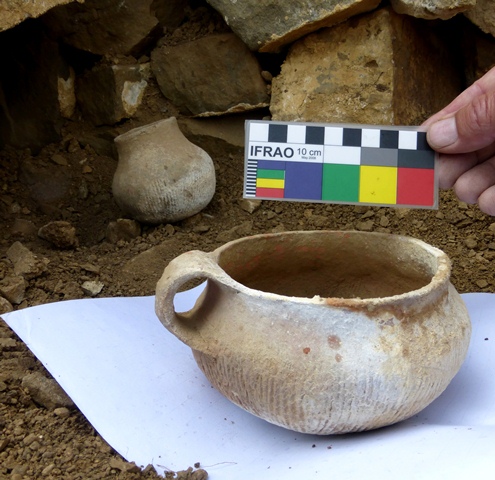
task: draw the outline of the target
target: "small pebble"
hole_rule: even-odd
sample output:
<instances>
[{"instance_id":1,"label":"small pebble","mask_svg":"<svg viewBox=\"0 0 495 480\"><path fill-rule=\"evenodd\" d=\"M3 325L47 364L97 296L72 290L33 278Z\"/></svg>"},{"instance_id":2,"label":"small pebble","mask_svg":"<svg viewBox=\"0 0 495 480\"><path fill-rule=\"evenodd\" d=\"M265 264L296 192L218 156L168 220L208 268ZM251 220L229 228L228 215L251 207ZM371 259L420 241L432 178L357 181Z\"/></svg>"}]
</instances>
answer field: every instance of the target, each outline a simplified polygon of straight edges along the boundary
<instances>
[{"instance_id":1,"label":"small pebble","mask_svg":"<svg viewBox=\"0 0 495 480\"><path fill-rule=\"evenodd\" d=\"M64 407L59 407L54 409L54 414L59 417L62 418L66 418L70 415L70 411L68 408Z\"/></svg>"},{"instance_id":2,"label":"small pebble","mask_svg":"<svg viewBox=\"0 0 495 480\"><path fill-rule=\"evenodd\" d=\"M476 281L476 285L480 288L485 288L489 285L487 281L483 279Z\"/></svg>"},{"instance_id":3,"label":"small pebble","mask_svg":"<svg viewBox=\"0 0 495 480\"><path fill-rule=\"evenodd\" d=\"M464 242L467 247L471 249L472 249L476 248L477 244L477 242L475 238L471 237L467 237Z\"/></svg>"}]
</instances>

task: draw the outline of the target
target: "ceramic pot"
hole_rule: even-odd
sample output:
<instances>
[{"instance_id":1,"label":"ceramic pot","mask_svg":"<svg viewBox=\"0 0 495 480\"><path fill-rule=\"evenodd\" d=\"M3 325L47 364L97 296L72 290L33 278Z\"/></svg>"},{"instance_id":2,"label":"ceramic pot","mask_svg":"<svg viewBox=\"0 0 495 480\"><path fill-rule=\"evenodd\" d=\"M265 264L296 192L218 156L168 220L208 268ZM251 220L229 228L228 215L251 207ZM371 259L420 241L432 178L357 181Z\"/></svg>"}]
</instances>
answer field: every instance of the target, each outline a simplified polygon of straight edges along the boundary
<instances>
[{"instance_id":1,"label":"ceramic pot","mask_svg":"<svg viewBox=\"0 0 495 480\"><path fill-rule=\"evenodd\" d=\"M156 311L164 326L191 348L198 365L215 388L238 406L272 423L300 432L319 434L347 433L386 426L415 415L441 394L458 371L466 355L470 338L471 324L463 301L450 282L450 261L445 253L417 239L395 235L349 231L314 231L259 235L230 242L210 253L191 251L171 260L157 286ZM193 309L184 313L174 312L173 299L180 286L192 279L207 279L207 285Z\"/></svg>"},{"instance_id":2,"label":"ceramic pot","mask_svg":"<svg viewBox=\"0 0 495 480\"><path fill-rule=\"evenodd\" d=\"M123 211L134 219L147 223L164 223L177 221L191 216L202 210L211 200L215 191L215 172L212 160L206 152L186 139L178 127L175 117L170 117L129 131L115 138L119 161L113 180L112 189L116 202Z\"/></svg>"}]
</instances>

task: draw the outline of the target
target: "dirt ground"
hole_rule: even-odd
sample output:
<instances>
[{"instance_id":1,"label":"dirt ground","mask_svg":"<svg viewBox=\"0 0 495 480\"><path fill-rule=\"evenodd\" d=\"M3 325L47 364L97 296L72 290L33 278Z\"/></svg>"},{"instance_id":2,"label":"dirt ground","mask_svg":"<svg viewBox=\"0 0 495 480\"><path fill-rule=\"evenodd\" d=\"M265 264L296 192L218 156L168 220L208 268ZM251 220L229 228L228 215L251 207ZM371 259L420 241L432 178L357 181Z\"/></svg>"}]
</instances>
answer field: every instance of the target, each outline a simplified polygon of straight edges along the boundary
<instances>
[{"instance_id":1,"label":"dirt ground","mask_svg":"<svg viewBox=\"0 0 495 480\"><path fill-rule=\"evenodd\" d=\"M122 216L111 197L111 180L118 161L114 158L100 155L77 139L84 137L84 124L70 124L63 142L47 147L37 155L11 150L1 151L0 238L0 275L4 278L12 274L12 266L5 253L14 242L19 241L38 257L49 261L44 273L28 281L24 300L14 308L24 308L45 303L88 296L80 286L87 280L98 280L104 285L99 297L153 295L156 281L168 261L183 252L193 249L209 251L232 239L253 234L278 231L322 229L379 231L414 236L446 251L453 262L452 281L460 292L494 292L495 220L481 213L477 207L460 203L451 192L442 192L439 210L406 210L374 207L264 201L252 214L242 208L243 152L212 152L216 169L217 189L212 201L204 211L194 217L172 225L142 226L142 233L133 240L110 243L106 238L107 224ZM3 431L0 442L0 478L63 478L67 479L128 478L156 478L154 471L136 472L115 453L94 430L77 408L55 412L36 403L21 382L26 373L38 371L49 377L44 368L9 328L2 323L0 329L0 427ZM76 248L59 250L37 235L38 228L53 220L65 220L75 226L80 245Z\"/></svg>"},{"instance_id":2,"label":"dirt ground","mask_svg":"<svg viewBox=\"0 0 495 480\"><path fill-rule=\"evenodd\" d=\"M111 184L118 159L97 152L87 140L93 129L82 121L67 121L61 142L47 146L41 152L19 151L8 148L0 153L0 282L13 274L13 266L6 253L15 242L20 242L46 264L45 271L28 280L23 300L13 308L20 309L50 302L89 297L82 286L85 281L99 281L103 286L99 297L152 295L157 281L167 262L181 253L193 249L210 251L230 240L253 234L297 230L350 230L379 231L416 237L444 250L453 262L452 282L460 292L495 292L495 219L481 213L477 207L459 202L451 192L442 192L439 211L265 201L251 213L242 200L243 152L218 142L207 145L216 167L217 187L213 200L200 214L172 225L141 225L141 233L132 239L113 242L107 236L108 225L122 216L112 197ZM46 377L51 376L5 323L0 320L0 477L18 480L39 478L88 479L117 478L122 479L159 478L152 468L141 470L126 462L102 439L76 407L51 409L39 404L22 382L27 373L39 372ZM177 113L157 92L157 88L150 88L142 110L135 118L109 131L110 136ZM38 229L54 220L63 220L75 227L79 246L61 250L38 236ZM202 480L206 476L199 465L184 465L184 471L175 478Z\"/></svg>"}]
</instances>

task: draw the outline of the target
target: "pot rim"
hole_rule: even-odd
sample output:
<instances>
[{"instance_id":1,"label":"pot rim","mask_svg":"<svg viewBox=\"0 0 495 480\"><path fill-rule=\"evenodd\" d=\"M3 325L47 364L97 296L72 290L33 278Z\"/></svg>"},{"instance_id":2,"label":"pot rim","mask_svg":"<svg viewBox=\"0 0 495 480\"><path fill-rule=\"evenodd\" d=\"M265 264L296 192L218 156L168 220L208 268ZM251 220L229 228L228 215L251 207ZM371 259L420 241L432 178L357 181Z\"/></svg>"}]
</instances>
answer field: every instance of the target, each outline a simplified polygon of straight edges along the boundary
<instances>
[{"instance_id":1,"label":"pot rim","mask_svg":"<svg viewBox=\"0 0 495 480\"><path fill-rule=\"evenodd\" d=\"M267 239L287 236L312 235L343 235L372 236L386 238L392 237L406 241L416 245L434 257L437 262L437 267L435 272L428 283L421 287L401 294L389 296L364 298L334 297L322 297L318 295L311 297L294 297L255 289L247 286L231 277L222 267L218 266L222 273L220 282L240 292L262 298L295 302L299 303L343 307L361 307L371 306L375 307L407 301L413 301L440 289L450 283L451 267L451 262L447 254L440 249L431 245L424 241L414 237L402 235L377 232L366 232L355 230L312 230L308 231L290 231L274 233L266 233L243 237L226 243L211 252L211 257L217 261L222 253L230 247L252 239L266 238Z\"/></svg>"}]
</instances>

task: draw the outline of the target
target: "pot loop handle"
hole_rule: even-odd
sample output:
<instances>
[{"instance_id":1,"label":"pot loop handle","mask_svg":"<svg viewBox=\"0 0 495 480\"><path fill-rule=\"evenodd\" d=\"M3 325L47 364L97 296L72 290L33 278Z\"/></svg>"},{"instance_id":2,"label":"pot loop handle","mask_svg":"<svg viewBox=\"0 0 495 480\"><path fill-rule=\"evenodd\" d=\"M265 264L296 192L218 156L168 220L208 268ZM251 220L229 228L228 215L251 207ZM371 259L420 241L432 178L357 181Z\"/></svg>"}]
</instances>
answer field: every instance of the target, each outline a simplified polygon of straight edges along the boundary
<instances>
[{"instance_id":1,"label":"pot loop handle","mask_svg":"<svg viewBox=\"0 0 495 480\"><path fill-rule=\"evenodd\" d=\"M204 278L222 283L229 281L229 277L219 266L214 255L196 250L185 253L170 261L157 284L155 302L155 313L165 327L185 344L196 350L207 352L211 352L203 337L199 334L195 320L191 315L176 313L174 306L174 298L181 286L191 280Z\"/></svg>"}]
</instances>

